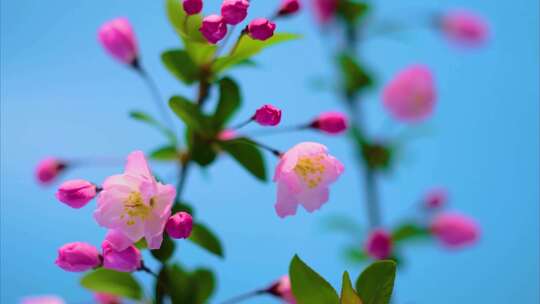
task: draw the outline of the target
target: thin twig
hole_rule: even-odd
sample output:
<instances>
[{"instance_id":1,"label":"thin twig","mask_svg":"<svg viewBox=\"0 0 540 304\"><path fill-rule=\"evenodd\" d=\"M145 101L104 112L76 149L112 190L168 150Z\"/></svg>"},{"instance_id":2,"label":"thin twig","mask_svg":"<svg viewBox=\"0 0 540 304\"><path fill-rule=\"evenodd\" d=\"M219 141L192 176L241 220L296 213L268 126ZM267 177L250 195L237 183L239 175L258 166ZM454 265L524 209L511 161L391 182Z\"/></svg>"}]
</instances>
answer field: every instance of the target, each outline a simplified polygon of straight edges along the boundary
<instances>
[{"instance_id":1,"label":"thin twig","mask_svg":"<svg viewBox=\"0 0 540 304\"><path fill-rule=\"evenodd\" d=\"M248 292L234 297L223 302L220 304L233 304L238 303L253 297L263 294L267 292L266 290L256 290L254 291Z\"/></svg>"}]
</instances>

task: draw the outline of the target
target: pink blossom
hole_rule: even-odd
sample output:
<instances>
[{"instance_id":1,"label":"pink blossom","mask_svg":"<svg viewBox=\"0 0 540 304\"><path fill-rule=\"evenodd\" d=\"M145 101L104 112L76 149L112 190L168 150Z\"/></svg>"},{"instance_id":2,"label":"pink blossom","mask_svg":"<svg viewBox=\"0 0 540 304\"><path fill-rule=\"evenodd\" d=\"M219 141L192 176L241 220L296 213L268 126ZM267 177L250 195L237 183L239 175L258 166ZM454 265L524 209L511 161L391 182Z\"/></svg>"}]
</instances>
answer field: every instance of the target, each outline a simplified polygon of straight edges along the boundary
<instances>
[{"instance_id":1,"label":"pink blossom","mask_svg":"<svg viewBox=\"0 0 540 304\"><path fill-rule=\"evenodd\" d=\"M200 31L205 38L206 38L209 43L215 44L226 36L227 32L227 26L223 19L223 17L218 15L209 15L203 19Z\"/></svg>"},{"instance_id":2,"label":"pink blossom","mask_svg":"<svg viewBox=\"0 0 540 304\"><path fill-rule=\"evenodd\" d=\"M38 181L43 184L49 184L66 168L66 164L62 161L58 159L52 157L48 157L40 161L36 167L35 174Z\"/></svg>"},{"instance_id":3,"label":"pink blossom","mask_svg":"<svg viewBox=\"0 0 540 304\"><path fill-rule=\"evenodd\" d=\"M128 156L125 173L108 177L103 184L103 188L98 197L97 209L94 213L94 217L100 226L120 231L134 243L144 237L150 249L158 249L161 245L165 225L171 213L171 209L176 193L175 188L171 185L164 185L158 182L152 175L142 151L135 151Z\"/></svg>"},{"instance_id":4,"label":"pink blossom","mask_svg":"<svg viewBox=\"0 0 540 304\"><path fill-rule=\"evenodd\" d=\"M443 31L449 39L459 44L467 46L476 46L480 45L486 41L488 36L488 25L482 18L470 12L464 11L452 11L444 15L441 19L440 25Z\"/></svg>"},{"instance_id":5,"label":"pink blossom","mask_svg":"<svg viewBox=\"0 0 540 304\"><path fill-rule=\"evenodd\" d=\"M245 19L247 15L247 11L249 7L249 0L224 0L221 7L221 14L223 17L224 22L231 25L235 25L241 22Z\"/></svg>"},{"instance_id":6,"label":"pink blossom","mask_svg":"<svg viewBox=\"0 0 540 304\"><path fill-rule=\"evenodd\" d=\"M431 224L431 231L439 240L444 245L450 248L458 248L475 243L479 237L480 232L478 227L474 220L461 214L451 213L444 214L441 214L435 217Z\"/></svg>"},{"instance_id":7,"label":"pink blossom","mask_svg":"<svg viewBox=\"0 0 540 304\"><path fill-rule=\"evenodd\" d=\"M118 247L113 243L106 239L102 244L103 258L103 268L114 270L121 272L132 272L138 270L141 266L141 254L139 250L133 245L131 245L126 248L122 250L118 250Z\"/></svg>"},{"instance_id":8,"label":"pink blossom","mask_svg":"<svg viewBox=\"0 0 540 304\"><path fill-rule=\"evenodd\" d=\"M343 132L347 129L348 125L347 119L345 115L341 113L337 112L327 112L321 114L311 123L310 127L317 129L329 134L339 134Z\"/></svg>"},{"instance_id":9,"label":"pink blossom","mask_svg":"<svg viewBox=\"0 0 540 304\"><path fill-rule=\"evenodd\" d=\"M279 124L281 120L281 114L282 114L281 110L273 106L273 105L268 104L259 108L256 112L254 116L254 120L258 123L263 126L275 126Z\"/></svg>"},{"instance_id":10,"label":"pink blossom","mask_svg":"<svg viewBox=\"0 0 540 304\"><path fill-rule=\"evenodd\" d=\"M431 190L425 195L425 196L423 200L425 207L429 209L438 209L442 207L447 203L448 197L448 193L446 189L442 188L436 188Z\"/></svg>"},{"instance_id":11,"label":"pink blossom","mask_svg":"<svg viewBox=\"0 0 540 304\"><path fill-rule=\"evenodd\" d=\"M166 225L166 230L168 234L171 238L180 239L180 238L184 239L189 237L191 233L193 226L193 221L192 217L189 213L183 212L179 212L170 217Z\"/></svg>"},{"instance_id":12,"label":"pink blossom","mask_svg":"<svg viewBox=\"0 0 540 304\"><path fill-rule=\"evenodd\" d=\"M316 16L320 23L326 23L333 19L337 11L339 3L339 0L312 0L313 5L315 13Z\"/></svg>"},{"instance_id":13,"label":"pink blossom","mask_svg":"<svg viewBox=\"0 0 540 304\"><path fill-rule=\"evenodd\" d=\"M121 304L122 302L121 298L117 296L112 294L102 293L95 293L94 296L95 299L98 304Z\"/></svg>"},{"instance_id":14,"label":"pink blossom","mask_svg":"<svg viewBox=\"0 0 540 304\"><path fill-rule=\"evenodd\" d=\"M296 304L296 301L292 292L292 290L289 276L288 275L284 275L277 281L272 284L267 290L269 293L273 295L282 299L285 303L292 304Z\"/></svg>"},{"instance_id":15,"label":"pink blossom","mask_svg":"<svg viewBox=\"0 0 540 304\"><path fill-rule=\"evenodd\" d=\"M217 137L217 138L222 141L226 141L231 140L237 137L238 134L234 130L230 129L227 129L220 131Z\"/></svg>"},{"instance_id":16,"label":"pink blossom","mask_svg":"<svg viewBox=\"0 0 540 304\"><path fill-rule=\"evenodd\" d=\"M75 242L66 244L59 248L58 252L58 256L55 262L59 267L66 271L73 272L81 272L89 270L99 266L101 262L98 250L93 246L86 243L80 242Z\"/></svg>"},{"instance_id":17,"label":"pink blossom","mask_svg":"<svg viewBox=\"0 0 540 304\"><path fill-rule=\"evenodd\" d=\"M318 143L308 142L303 142L293 147L282 156L275 170L274 181L277 182L277 201L274 207L279 217L284 217L296 214L297 207L300 203L309 213L319 209L322 205L328 201L329 195L329 185L337 180L344 170L344 167L340 161L328 154L326 147Z\"/></svg>"},{"instance_id":18,"label":"pink blossom","mask_svg":"<svg viewBox=\"0 0 540 304\"><path fill-rule=\"evenodd\" d=\"M59 188L56 194L57 199L62 202L71 207L76 209L81 208L84 206L96 196L96 186L88 181L82 180L70 180L63 183Z\"/></svg>"},{"instance_id":19,"label":"pink blossom","mask_svg":"<svg viewBox=\"0 0 540 304\"><path fill-rule=\"evenodd\" d=\"M365 244L365 250L368 254L370 256L375 259L384 259L388 258L391 254L392 250L392 241L391 236L386 230L382 229L376 229L371 232Z\"/></svg>"},{"instance_id":20,"label":"pink blossom","mask_svg":"<svg viewBox=\"0 0 540 304\"><path fill-rule=\"evenodd\" d=\"M283 16L285 16L293 14L299 11L301 6L300 1L298 0L282 0L281 4L278 11L278 15Z\"/></svg>"},{"instance_id":21,"label":"pink blossom","mask_svg":"<svg viewBox=\"0 0 540 304\"><path fill-rule=\"evenodd\" d=\"M264 41L268 39L273 36L274 32L276 28L276 24L269 20L264 18L257 18L250 22L248 26L248 33L252 39Z\"/></svg>"},{"instance_id":22,"label":"pink blossom","mask_svg":"<svg viewBox=\"0 0 540 304\"><path fill-rule=\"evenodd\" d=\"M21 299L20 304L65 304L66 302L61 298L57 296L53 295L42 295L40 296L32 296Z\"/></svg>"},{"instance_id":23,"label":"pink blossom","mask_svg":"<svg viewBox=\"0 0 540 304\"><path fill-rule=\"evenodd\" d=\"M203 1L201 0L183 0L183 8L187 15L193 15L198 14L202 11L203 5Z\"/></svg>"},{"instance_id":24,"label":"pink blossom","mask_svg":"<svg viewBox=\"0 0 540 304\"><path fill-rule=\"evenodd\" d=\"M116 19L109 21L102 25L98 32L98 38L102 45L109 54L121 62L128 64L133 64L136 62L138 55L137 44L134 32L130 23L127 18L116 18Z\"/></svg>"},{"instance_id":25,"label":"pink blossom","mask_svg":"<svg viewBox=\"0 0 540 304\"><path fill-rule=\"evenodd\" d=\"M384 89L383 96L384 105L391 114L397 119L406 122L415 122L420 121L426 118L432 113L436 99L436 93L431 72L426 66L418 65L414 65L397 74Z\"/></svg>"}]
</instances>

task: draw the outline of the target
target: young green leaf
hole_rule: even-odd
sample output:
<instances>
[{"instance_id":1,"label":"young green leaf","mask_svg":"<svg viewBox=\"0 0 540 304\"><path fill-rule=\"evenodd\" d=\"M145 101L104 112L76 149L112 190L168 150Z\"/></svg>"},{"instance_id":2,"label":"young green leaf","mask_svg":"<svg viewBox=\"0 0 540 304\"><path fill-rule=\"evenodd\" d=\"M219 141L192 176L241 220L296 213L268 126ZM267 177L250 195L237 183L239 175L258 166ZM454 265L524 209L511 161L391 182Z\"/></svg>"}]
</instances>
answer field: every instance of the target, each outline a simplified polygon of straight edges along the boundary
<instances>
[{"instance_id":1,"label":"young green leaf","mask_svg":"<svg viewBox=\"0 0 540 304\"><path fill-rule=\"evenodd\" d=\"M81 279L80 284L85 288L95 292L107 293L136 300L141 300L143 295L142 289L140 285L133 277L130 273L118 272L107 269L101 268L84 275Z\"/></svg>"},{"instance_id":2,"label":"young green leaf","mask_svg":"<svg viewBox=\"0 0 540 304\"><path fill-rule=\"evenodd\" d=\"M366 16L369 11L369 7L368 3L362 1L352 0L343 0L339 2L338 11L338 15L344 19L345 21L349 23L349 26L357 26L356 24L362 20Z\"/></svg>"},{"instance_id":3,"label":"young green leaf","mask_svg":"<svg viewBox=\"0 0 540 304\"><path fill-rule=\"evenodd\" d=\"M267 180L265 165L264 159L259 149L254 145L250 143L249 139L245 138L239 138L233 140L221 142L220 146L240 164L253 175L260 180L265 181Z\"/></svg>"},{"instance_id":4,"label":"young green leaf","mask_svg":"<svg viewBox=\"0 0 540 304\"><path fill-rule=\"evenodd\" d=\"M165 135L168 139L171 144L176 145L177 141L176 135L175 135L173 131L164 126L151 116L148 114L144 112L140 111L131 111L129 114L131 118L132 118L138 121L143 122L155 128Z\"/></svg>"},{"instance_id":5,"label":"young green leaf","mask_svg":"<svg viewBox=\"0 0 540 304\"><path fill-rule=\"evenodd\" d=\"M151 152L149 157L155 160L166 161L173 161L178 159L179 158L178 153L175 146L171 146L169 145L157 149Z\"/></svg>"},{"instance_id":6,"label":"young green leaf","mask_svg":"<svg viewBox=\"0 0 540 304\"><path fill-rule=\"evenodd\" d=\"M188 53L184 50L176 49L174 50L168 50L162 53L161 58L163 63L170 73L174 75L178 79L186 84L192 84L200 78L200 70L199 68Z\"/></svg>"},{"instance_id":7,"label":"young green leaf","mask_svg":"<svg viewBox=\"0 0 540 304\"><path fill-rule=\"evenodd\" d=\"M361 300L354 289L353 289L351 281L348 272L345 271L343 274L342 283L341 295L340 304L362 304Z\"/></svg>"},{"instance_id":8,"label":"young green leaf","mask_svg":"<svg viewBox=\"0 0 540 304\"><path fill-rule=\"evenodd\" d=\"M356 282L356 290L361 299L363 304L389 304L393 290L396 271L396 262L386 260L384 261L379 261L375 262L369 266L361 273Z\"/></svg>"},{"instance_id":9,"label":"young green leaf","mask_svg":"<svg viewBox=\"0 0 540 304\"><path fill-rule=\"evenodd\" d=\"M373 84L373 80L371 76L360 65L356 60L348 54L345 53L338 56L338 62L341 68L343 85L346 91L348 96L354 96L367 88L371 87Z\"/></svg>"},{"instance_id":10,"label":"young green leaf","mask_svg":"<svg viewBox=\"0 0 540 304\"><path fill-rule=\"evenodd\" d=\"M212 131L209 125L208 119L200 110L198 106L187 99L183 97L179 96L173 96L169 102L169 106L173 111L186 125L189 128L196 132L204 134L208 134Z\"/></svg>"},{"instance_id":11,"label":"young green leaf","mask_svg":"<svg viewBox=\"0 0 540 304\"><path fill-rule=\"evenodd\" d=\"M238 109L241 103L241 95L240 90L238 86L235 81L230 78L226 77L219 81L219 88L220 94L218 104L216 110L214 114L213 121L216 128L221 129L223 125L227 122Z\"/></svg>"},{"instance_id":12,"label":"young green leaf","mask_svg":"<svg viewBox=\"0 0 540 304\"><path fill-rule=\"evenodd\" d=\"M191 235L188 240L198 245L204 249L220 257L224 257L224 252L221 244L219 240L214 233L210 231L207 227L199 223L195 223L192 230Z\"/></svg>"},{"instance_id":13,"label":"young green leaf","mask_svg":"<svg viewBox=\"0 0 540 304\"><path fill-rule=\"evenodd\" d=\"M295 254L290 264L289 271L289 276L291 281L291 285L294 296L298 304L339 304L339 298L333 287L323 278L306 264Z\"/></svg>"},{"instance_id":14,"label":"young green leaf","mask_svg":"<svg viewBox=\"0 0 540 304\"><path fill-rule=\"evenodd\" d=\"M429 229L421 226L415 223L404 223L393 230L392 234L392 240L395 242L399 242L412 239L423 239L427 238L431 235Z\"/></svg>"}]
</instances>

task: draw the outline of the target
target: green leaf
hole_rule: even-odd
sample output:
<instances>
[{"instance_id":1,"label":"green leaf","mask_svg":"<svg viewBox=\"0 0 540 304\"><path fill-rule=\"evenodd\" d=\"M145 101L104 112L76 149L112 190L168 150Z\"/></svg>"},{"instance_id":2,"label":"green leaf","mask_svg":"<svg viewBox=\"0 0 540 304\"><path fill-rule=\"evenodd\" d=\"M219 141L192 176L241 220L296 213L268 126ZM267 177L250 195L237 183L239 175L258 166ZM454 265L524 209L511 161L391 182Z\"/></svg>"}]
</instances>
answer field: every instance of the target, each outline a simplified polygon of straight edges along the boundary
<instances>
[{"instance_id":1,"label":"green leaf","mask_svg":"<svg viewBox=\"0 0 540 304\"><path fill-rule=\"evenodd\" d=\"M211 141L192 131L188 129L187 132L187 141L191 160L203 167L210 165L215 160L217 156L216 149Z\"/></svg>"},{"instance_id":2,"label":"green leaf","mask_svg":"<svg viewBox=\"0 0 540 304\"><path fill-rule=\"evenodd\" d=\"M95 292L102 292L136 300L142 299L143 293L141 286L133 277L130 273L118 272L107 269L101 268L84 275L81 279L80 284L85 288Z\"/></svg>"},{"instance_id":3,"label":"green leaf","mask_svg":"<svg viewBox=\"0 0 540 304\"><path fill-rule=\"evenodd\" d=\"M183 82L187 84L192 84L200 78L200 70L199 68L187 52L184 50L174 49L176 50L169 50L162 53L161 58L163 63L168 70L176 77Z\"/></svg>"},{"instance_id":4,"label":"green leaf","mask_svg":"<svg viewBox=\"0 0 540 304\"><path fill-rule=\"evenodd\" d=\"M284 33L276 33L270 38L264 41L256 40L253 39L247 35L242 35L239 42L234 50L234 52L225 56L218 58L213 65L212 70L215 74L219 73L230 67L242 62L247 59L248 59L262 51L264 49L270 46L287 41L299 39L301 36L296 34Z\"/></svg>"},{"instance_id":5,"label":"green leaf","mask_svg":"<svg viewBox=\"0 0 540 304\"><path fill-rule=\"evenodd\" d=\"M143 238L141 239L134 244L137 249L141 250L146 249L148 248L147 243L145 238Z\"/></svg>"},{"instance_id":6,"label":"green leaf","mask_svg":"<svg viewBox=\"0 0 540 304\"><path fill-rule=\"evenodd\" d=\"M194 284L197 288L196 297L196 303L200 304L207 303L207 301L211 296L215 290L216 284L216 280L214 274L208 269L203 268L199 268L194 271L191 275L191 279L196 283Z\"/></svg>"},{"instance_id":7,"label":"green leaf","mask_svg":"<svg viewBox=\"0 0 540 304\"><path fill-rule=\"evenodd\" d=\"M177 141L176 135L175 135L173 131L164 126L151 116L148 114L144 112L140 111L131 111L129 114L131 118L132 118L138 121L143 122L157 129L166 136L171 144L176 145Z\"/></svg>"},{"instance_id":8,"label":"green leaf","mask_svg":"<svg viewBox=\"0 0 540 304\"><path fill-rule=\"evenodd\" d=\"M221 142L220 146L240 164L253 175L260 180L265 181L267 180L265 164L262 154L258 148L250 142L250 140L246 138L240 138Z\"/></svg>"},{"instance_id":9,"label":"green leaf","mask_svg":"<svg viewBox=\"0 0 540 304\"><path fill-rule=\"evenodd\" d=\"M340 0L338 10L338 15L341 17L352 26L354 26L366 16L370 9L369 5L365 2L353 0Z\"/></svg>"},{"instance_id":10,"label":"green leaf","mask_svg":"<svg viewBox=\"0 0 540 304\"><path fill-rule=\"evenodd\" d=\"M397 227L396 227L392 233L392 240L395 242L399 242L412 239L423 239L427 238L431 235L429 229L421 226L415 223L404 223Z\"/></svg>"},{"instance_id":11,"label":"green leaf","mask_svg":"<svg viewBox=\"0 0 540 304\"><path fill-rule=\"evenodd\" d=\"M241 104L241 95L240 90L237 84L230 78L226 77L219 81L219 88L220 94L218 104L213 118L214 124L216 128L221 129L223 125L227 122L238 109Z\"/></svg>"},{"instance_id":12,"label":"green leaf","mask_svg":"<svg viewBox=\"0 0 540 304\"><path fill-rule=\"evenodd\" d=\"M163 263L167 262L173 255L174 253L175 248L175 244L174 242L171 238L166 235L163 236L163 241L160 248L155 250L150 251L153 257L155 258L159 261Z\"/></svg>"},{"instance_id":13,"label":"green leaf","mask_svg":"<svg viewBox=\"0 0 540 304\"><path fill-rule=\"evenodd\" d=\"M364 90L372 86L373 84L373 79L360 65L354 58L347 54L343 53L338 58L338 62L341 69L342 75L343 86L348 96L354 96Z\"/></svg>"},{"instance_id":14,"label":"green leaf","mask_svg":"<svg viewBox=\"0 0 540 304\"><path fill-rule=\"evenodd\" d=\"M354 263L359 263L364 262L370 259L370 258L364 251L359 248L353 247L349 248L348 248L344 251L344 255L347 260Z\"/></svg>"},{"instance_id":15,"label":"green leaf","mask_svg":"<svg viewBox=\"0 0 540 304\"><path fill-rule=\"evenodd\" d=\"M207 227L199 223L195 223L192 230L191 235L188 239L192 242L198 245L204 249L220 257L224 257L224 254L222 246L219 240L214 233L210 231Z\"/></svg>"},{"instance_id":16,"label":"green leaf","mask_svg":"<svg viewBox=\"0 0 540 304\"><path fill-rule=\"evenodd\" d=\"M394 157L394 152L392 147L380 143L372 142L364 142L361 146L363 159L369 167L375 170L390 170Z\"/></svg>"},{"instance_id":17,"label":"green leaf","mask_svg":"<svg viewBox=\"0 0 540 304\"><path fill-rule=\"evenodd\" d=\"M396 271L396 263L392 261L377 261L366 268L360 275L356 282L356 289L364 304L389 304L393 290Z\"/></svg>"},{"instance_id":18,"label":"green leaf","mask_svg":"<svg viewBox=\"0 0 540 304\"><path fill-rule=\"evenodd\" d=\"M173 96L169 102L169 106L178 117L185 123L187 127L193 130L198 133L207 134L211 133L211 129L209 125L208 118L202 113L197 105L185 98L180 96Z\"/></svg>"},{"instance_id":19,"label":"green leaf","mask_svg":"<svg viewBox=\"0 0 540 304\"><path fill-rule=\"evenodd\" d=\"M289 272L293 294L298 304L339 304L339 299L337 293L329 283L300 259L296 254L290 263Z\"/></svg>"},{"instance_id":20,"label":"green leaf","mask_svg":"<svg viewBox=\"0 0 540 304\"><path fill-rule=\"evenodd\" d=\"M345 271L343 274L342 283L341 297L340 302L342 304L362 304L361 300L354 289L353 289L351 281L348 272Z\"/></svg>"},{"instance_id":21,"label":"green leaf","mask_svg":"<svg viewBox=\"0 0 540 304\"><path fill-rule=\"evenodd\" d=\"M169 145L157 149L157 150L152 151L150 154L150 158L155 159L153 160L167 161L171 161L178 160L179 156L177 150L175 146L169 146Z\"/></svg>"},{"instance_id":22,"label":"green leaf","mask_svg":"<svg viewBox=\"0 0 540 304\"><path fill-rule=\"evenodd\" d=\"M160 274L160 277L167 282L171 289L167 290L162 290L168 286L161 286L160 292L167 291L165 292L171 295L172 303L193 304L202 304L206 303L215 290L215 278L213 274L210 270L203 268L199 268L192 272L185 271L179 264L175 264L166 268L166 274Z\"/></svg>"}]
</instances>

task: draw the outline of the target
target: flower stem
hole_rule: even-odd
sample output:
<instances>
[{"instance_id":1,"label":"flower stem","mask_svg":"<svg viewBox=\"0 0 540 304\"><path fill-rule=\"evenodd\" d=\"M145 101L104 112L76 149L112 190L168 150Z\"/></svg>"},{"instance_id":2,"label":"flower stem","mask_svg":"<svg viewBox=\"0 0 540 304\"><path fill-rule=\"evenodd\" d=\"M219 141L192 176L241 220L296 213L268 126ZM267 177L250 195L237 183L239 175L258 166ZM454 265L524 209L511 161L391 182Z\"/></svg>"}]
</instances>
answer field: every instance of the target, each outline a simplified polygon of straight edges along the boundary
<instances>
[{"instance_id":1,"label":"flower stem","mask_svg":"<svg viewBox=\"0 0 540 304\"><path fill-rule=\"evenodd\" d=\"M262 294L266 293L266 290L254 290L234 297L223 302L220 303L223 304L233 304L238 303L253 297L258 296Z\"/></svg>"},{"instance_id":2,"label":"flower stem","mask_svg":"<svg viewBox=\"0 0 540 304\"><path fill-rule=\"evenodd\" d=\"M254 118L255 117L252 117L247 120L235 126L231 127L232 130L236 130L240 129L245 126L252 122Z\"/></svg>"}]
</instances>

